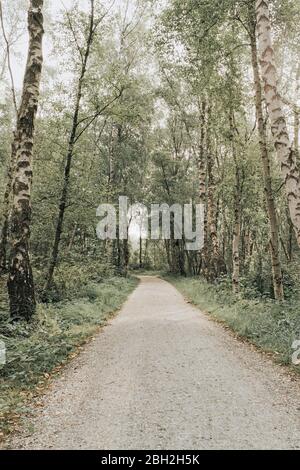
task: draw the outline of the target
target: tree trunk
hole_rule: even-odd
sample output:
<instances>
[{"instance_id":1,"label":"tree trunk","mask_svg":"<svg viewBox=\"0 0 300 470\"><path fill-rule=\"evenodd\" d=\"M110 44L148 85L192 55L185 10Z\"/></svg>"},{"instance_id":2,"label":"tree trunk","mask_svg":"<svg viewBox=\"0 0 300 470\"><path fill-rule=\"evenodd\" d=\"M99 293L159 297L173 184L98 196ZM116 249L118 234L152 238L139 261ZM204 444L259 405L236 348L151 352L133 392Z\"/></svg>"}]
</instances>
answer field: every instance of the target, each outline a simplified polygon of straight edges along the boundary
<instances>
[{"instance_id":1,"label":"tree trunk","mask_svg":"<svg viewBox=\"0 0 300 470\"><path fill-rule=\"evenodd\" d=\"M294 232L292 223L288 217L289 232L288 233L288 247L289 261L292 262L293 260L293 240Z\"/></svg>"},{"instance_id":2,"label":"tree trunk","mask_svg":"<svg viewBox=\"0 0 300 470\"><path fill-rule=\"evenodd\" d=\"M198 160L199 184L199 196L200 204L206 205L206 173L205 150L205 128L206 108L206 104L204 100L201 105L200 116L200 146Z\"/></svg>"},{"instance_id":3,"label":"tree trunk","mask_svg":"<svg viewBox=\"0 0 300 470\"><path fill-rule=\"evenodd\" d=\"M88 60L95 30L94 19L94 2L91 0L91 10L89 30L85 52L82 63L80 76L79 79L77 89L76 99L68 147L64 172L63 186L59 204L59 209L55 233L55 237L50 260L48 272L46 277L46 281L44 289L44 296L47 297L47 293L51 287L54 273L58 261L59 247L62 233L64 218L69 190L70 180L70 176L76 138L77 129L79 121L79 113L82 96L82 89L87 67Z\"/></svg>"},{"instance_id":4,"label":"tree trunk","mask_svg":"<svg viewBox=\"0 0 300 470\"><path fill-rule=\"evenodd\" d=\"M262 100L262 91L258 60L256 38L255 12L254 5L249 5L249 22L250 32L251 50L252 64L254 76L256 104L256 112L258 124L259 139L260 149L263 166L263 171L266 203L270 230L270 251L272 267L274 294L276 300L284 300L284 294L282 273L279 250L279 229L275 202L273 193L269 155L267 145L266 126L263 113Z\"/></svg>"},{"instance_id":5,"label":"tree trunk","mask_svg":"<svg viewBox=\"0 0 300 470\"><path fill-rule=\"evenodd\" d=\"M36 306L33 277L29 254L29 249L31 214L32 159L35 121L38 105L43 58L42 54L43 24L43 0L31 0L28 13L29 48L20 107L18 113L18 117L13 146L16 150L16 165L12 187L13 192L11 238L12 245L9 271L8 288L11 316L16 319L23 318L29 320L35 312Z\"/></svg>"},{"instance_id":6,"label":"tree trunk","mask_svg":"<svg viewBox=\"0 0 300 470\"><path fill-rule=\"evenodd\" d=\"M116 168L116 155L119 144L120 144L121 134L120 125L113 123L111 129L110 137L109 154L109 171L106 191L106 195L107 203L115 205L117 203L116 184L116 175L117 177ZM117 240L106 240L106 261L108 265L108 273L112 274L116 272L119 264L118 259L119 230L118 221L116 230L117 234Z\"/></svg>"},{"instance_id":7,"label":"tree trunk","mask_svg":"<svg viewBox=\"0 0 300 470\"><path fill-rule=\"evenodd\" d=\"M7 272L7 250L9 227L9 222L10 216L12 188L16 157L15 136L14 136L11 148L11 158L8 167L6 188L5 190L3 203L4 209L2 219L2 230L0 238L0 274ZM18 117L18 112L16 94L14 79L11 64L11 45L6 33L3 18L2 3L0 0L0 19L3 38L6 46L6 59L10 78L11 86L12 98L16 122Z\"/></svg>"},{"instance_id":8,"label":"tree trunk","mask_svg":"<svg viewBox=\"0 0 300 470\"><path fill-rule=\"evenodd\" d=\"M260 59L266 101L271 123L271 127L278 158L281 165L281 171L285 186L290 214L293 224L298 244L300 247L300 176L295 153L292 148L288 133L286 119L283 110L283 102L278 91L277 80L277 73L271 35L271 27L268 0L256 0L256 14L259 46L261 58Z\"/></svg>"},{"instance_id":9,"label":"tree trunk","mask_svg":"<svg viewBox=\"0 0 300 470\"><path fill-rule=\"evenodd\" d=\"M167 261L169 268L170 272L172 272L172 267L170 251L170 240L164 240L164 242L166 253Z\"/></svg>"},{"instance_id":10,"label":"tree trunk","mask_svg":"<svg viewBox=\"0 0 300 470\"><path fill-rule=\"evenodd\" d=\"M7 182L5 191L3 204L4 208L2 220L2 230L0 240L0 274L7 272L7 246L8 242L9 222L10 215L11 197L13 181L15 165L16 161L16 152L15 135L11 148L11 156L7 176Z\"/></svg>"},{"instance_id":11,"label":"tree trunk","mask_svg":"<svg viewBox=\"0 0 300 470\"><path fill-rule=\"evenodd\" d=\"M207 210L207 216L208 234L209 241L208 245L209 251L209 272L210 270L209 278L212 279L218 276L219 270L217 265L220 257L219 252L219 247L215 213L216 215L216 207L214 195L215 189L215 181L213 173L213 158L209 149L208 150L208 155L207 159L208 167L208 173Z\"/></svg>"},{"instance_id":12,"label":"tree trunk","mask_svg":"<svg viewBox=\"0 0 300 470\"><path fill-rule=\"evenodd\" d=\"M299 145L299 138L300 124L299 109L297 105L296 105L298 98L300 90L300 65L298 65L296 75L295 97L294 99L295 103L294 110L293 108L294 118L294 149L296 157L296 162L298 166L298 170L300 168L300 164Z\"/></svg>"},{"instance_id":13,"label":"tree trunk","mask_svg":"<svg viewBox=\"0 0 300 470\"><path fill-rule=\"evenodd\" d=\"M139 268L141 269L143 265L142 256L142 249L143 247L142 236L140 233L139 244Z\"/></svg>"},{"instance_id":14,"label":"tree trunk","mask_svg":"<svg viewBox=\"0 0 300 470\"><path fill-rule=\"evenodd\" d=\"M234 293L238 293L239 289L240 267L240 249L241 227L241 203L242 191L240 170L238 162L236 156L236 152L234 140L234 132L233 123L231 123L231 127L232 149L233 154L235 163L235 176L234 215L233 239L232 242L232 263L233 267L232 276L232 288Z\"/></svg>"},{"instance_id":15,"label":"tree trunk","mask_svg":"<svg viewBox=\"0 0 300 470\"><path fill-rule=\"evenodd\" d=\"M124 239L126 240L123 240L123 271L125 276L129 275L128 274L129 259L130 257L129 244L128 239Z\"/></svg>"},{"instance_id":16,"label":"tree trunk","mask_svg":"<svg viewBox=\"0 0 300 470\"><path fill-rule=\"evenodd\" d=\"M212 154L210 142L210 130L208 127L207 132L207 173L208 177L207 200L207 226L208 234L207 247L208 255L207 266L208 264L207 273L208 279L213 280L221 274L226 272L225 264L219 249L219 245L217 229L217 205L215 201L215 189L216 187L214 173L214 158Z\"/></svg>"},{"instance_id":17,"label":"tree trunk","mask_svg":"<svg viewBox=\"0 0 300 470\"><path fill-rule=\"evenodd\" d=\"M205 152L205 140L206 118L206 102L202 101L200 109L200 141L198 161L199 188L199 201L204 207L205 212L204 215L204 245L200 252L199 257L199 269L203 270L205 275L207 268L207 227L207 191L206 193L207 185L207 172Z\"/></svg>"}]
</instances>

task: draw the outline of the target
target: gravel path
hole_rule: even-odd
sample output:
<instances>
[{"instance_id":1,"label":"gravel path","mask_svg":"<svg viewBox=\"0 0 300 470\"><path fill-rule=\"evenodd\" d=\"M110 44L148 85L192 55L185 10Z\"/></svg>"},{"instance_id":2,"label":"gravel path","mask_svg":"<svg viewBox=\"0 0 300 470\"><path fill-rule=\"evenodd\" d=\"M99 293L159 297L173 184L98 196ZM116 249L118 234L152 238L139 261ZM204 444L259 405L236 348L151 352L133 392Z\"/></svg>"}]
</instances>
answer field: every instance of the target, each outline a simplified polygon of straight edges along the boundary
<instances>
[{"instance_id":1,"label":"gravel path","mask_svg":"<svg viewBox=\"0 0 300 470\"><path fill-rule=\"evenodd\" d=\"M12 448L44 449L229 449L300 448L300 390L299 381L292 378L281 367L276 365L248 345L236 340L231 334L186 302L176 289L166 282L154 277L142 277L140 285L130 297L119 315L87 346L82 354L68 365L62 377L55 380L50 391L44 396L45 406L33 419L34 434L18 436L11 444Z\"/></svg>"}]
</instances>

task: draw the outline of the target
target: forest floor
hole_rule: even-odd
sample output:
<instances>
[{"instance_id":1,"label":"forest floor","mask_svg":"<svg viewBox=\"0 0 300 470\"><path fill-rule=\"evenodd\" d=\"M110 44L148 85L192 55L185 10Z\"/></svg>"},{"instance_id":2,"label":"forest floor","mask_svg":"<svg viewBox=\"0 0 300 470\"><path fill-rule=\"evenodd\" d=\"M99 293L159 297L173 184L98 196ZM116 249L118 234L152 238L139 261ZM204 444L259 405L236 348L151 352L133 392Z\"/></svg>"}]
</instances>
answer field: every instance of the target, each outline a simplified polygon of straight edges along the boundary
<instances>
[{"instance_id":1,"label":"forest floor","mask_svg":"<svg viewBox=\"0 0 300 470\"><path fill-rule=\"evenodd\" d=\"M185 301L181 294L169 283L153 276L142 276L140 285L130 296L120 313L64 370L61 376L55 380L43 399L43 406L37 410L21 434L11 439L8 448L43 449L256 449L289 449L300 448L300 408L299 401L300 383L295 376L248 344L240 341L230 332Z\"/></svg>"}]
</instances>

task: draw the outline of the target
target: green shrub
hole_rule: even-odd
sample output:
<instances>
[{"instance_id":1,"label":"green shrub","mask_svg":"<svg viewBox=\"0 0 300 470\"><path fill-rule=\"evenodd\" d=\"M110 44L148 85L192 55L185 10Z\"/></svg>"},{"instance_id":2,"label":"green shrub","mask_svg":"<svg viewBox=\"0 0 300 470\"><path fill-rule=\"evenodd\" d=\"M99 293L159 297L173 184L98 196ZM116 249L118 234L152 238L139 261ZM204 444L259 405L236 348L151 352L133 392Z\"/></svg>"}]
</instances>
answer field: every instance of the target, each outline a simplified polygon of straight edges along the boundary
<instances>
[{"instance_id":1,"label":"green shrub","mask_svg":"<svg viewBox=\"0 0 300 470\"><path fill-rule=\"evenodd\" d=\"M59 267L56 269L51 290L47 294L47 302L59 302L63 300L71 300L78 297L82 297L82 293L85 288L92 283L99 283L108 276L105 275L106 267L97 261L93 262L74 264L66 263L60 263ZM36 291L38 299L43 298L43 290L45 273L42 271L35 270L35 275Z\"/></svg>"}]
</instances>

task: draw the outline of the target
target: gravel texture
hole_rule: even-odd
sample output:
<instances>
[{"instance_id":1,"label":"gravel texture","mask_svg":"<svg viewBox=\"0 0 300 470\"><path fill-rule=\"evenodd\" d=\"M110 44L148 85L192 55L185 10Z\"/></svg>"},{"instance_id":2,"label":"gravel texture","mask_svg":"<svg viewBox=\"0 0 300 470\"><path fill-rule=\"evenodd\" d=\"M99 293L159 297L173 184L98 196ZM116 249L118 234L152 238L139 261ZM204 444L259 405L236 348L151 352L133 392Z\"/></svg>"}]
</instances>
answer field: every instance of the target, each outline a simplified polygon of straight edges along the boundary
<instances>
[{"instance_id":1,"label":"gravel texture","mask_svg":"<svg viewBox=\"0 0 300 470\"><path fill-rule=\"evenodd\" d=\"M298 380L250 346L234 338L232 334L187 303L174 287L158 278L145 276L120 313L64 370L62 376L55 380L44 398L44 407L33 416L30 423L33 432L24 431L10 442L10 448L41 449L264 449L287 449L300 448L300 385Z\"/></svg>"}]
</instances>

